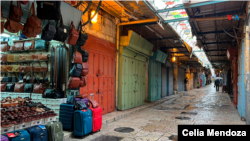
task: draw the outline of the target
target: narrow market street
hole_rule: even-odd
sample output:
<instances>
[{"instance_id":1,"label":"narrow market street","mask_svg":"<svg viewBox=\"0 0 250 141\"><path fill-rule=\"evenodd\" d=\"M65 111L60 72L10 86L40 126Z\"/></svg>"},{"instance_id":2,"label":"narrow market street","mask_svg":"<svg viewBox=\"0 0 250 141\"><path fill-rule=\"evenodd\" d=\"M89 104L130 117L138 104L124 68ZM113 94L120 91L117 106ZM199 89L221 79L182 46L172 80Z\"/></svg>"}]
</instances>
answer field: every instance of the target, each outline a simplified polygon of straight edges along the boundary
<instances>
[{"instance_id":1,"label":"narrow market street","mask_svg":"<svg viewBox=\"0 0 250 141\"><path fill-rule=\"evenodd\" d=\"M221 86L219 92L216 92L213 83L203 88L190 90L192 91L184 92L180 98L169 100L155 106L147 108L136 113L130 115L121 119L110 123L103 126L100 132L95 133L84 138L80 139L71 138L72 141L86 140L91 141L119 141L123 140L128 141L158 141L175 140L175 137L177 134L178 125L188 124L195 125L205 124L216 125L242 125L246 124L245 121L241 121L240 117L237 111L231 102L229 97L227 93L221 93Z\"/></svg>"}]
</instances>

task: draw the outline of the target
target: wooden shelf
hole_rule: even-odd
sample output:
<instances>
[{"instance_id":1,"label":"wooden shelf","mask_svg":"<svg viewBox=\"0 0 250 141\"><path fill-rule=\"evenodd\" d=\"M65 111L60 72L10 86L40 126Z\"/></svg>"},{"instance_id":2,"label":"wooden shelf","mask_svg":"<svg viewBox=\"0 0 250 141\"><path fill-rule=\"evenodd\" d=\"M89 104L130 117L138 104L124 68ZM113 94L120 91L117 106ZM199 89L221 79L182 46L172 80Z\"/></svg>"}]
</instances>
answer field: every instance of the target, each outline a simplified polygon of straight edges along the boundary
<instances>
[{"instance_id":1,"label":"wooden shelf","mask_svg":"<svg viewBox=\"0 0 250 141\"><path fill-rule=\"evenodd\" d=\"M17 53L30 52L43 51L48 51L48 49L35 49L31 50L20 50L12 51L0 52L4 54L9 53Z\"/></svg>"},{"instance_id":2,"label":"wooden shelf","mask_svg":"<svg viewBox=\"0 0 250 141\"><path fill-rule=\"evenodd\" d=\"M51 60L38 60L36 61L25 61L11 62L0 62L3 63L26 63L39 62L49 62Z\"/></svg>"}]
</instances>

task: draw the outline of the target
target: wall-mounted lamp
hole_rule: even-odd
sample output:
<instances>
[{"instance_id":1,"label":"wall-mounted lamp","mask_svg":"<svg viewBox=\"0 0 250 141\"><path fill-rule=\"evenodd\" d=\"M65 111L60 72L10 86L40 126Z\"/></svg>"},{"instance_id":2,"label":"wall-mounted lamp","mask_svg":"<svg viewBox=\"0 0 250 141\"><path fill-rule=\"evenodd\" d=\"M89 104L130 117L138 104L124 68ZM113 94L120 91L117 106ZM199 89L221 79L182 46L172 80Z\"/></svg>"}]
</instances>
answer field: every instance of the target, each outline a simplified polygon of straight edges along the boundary
<instances>
[{"instance_id":1,"label":"wall-mounted lamp","mask_svg":"<svg viewBox=\"0 0 250 141\"><path fill-rule=\"evenodd\" d=\"M92 25L93 24L97 23L97 20L98 12L91 21ZM91 17L93 17L93 15L97 12L93 10L91 12Z\"/></svg>"}]
</instances>

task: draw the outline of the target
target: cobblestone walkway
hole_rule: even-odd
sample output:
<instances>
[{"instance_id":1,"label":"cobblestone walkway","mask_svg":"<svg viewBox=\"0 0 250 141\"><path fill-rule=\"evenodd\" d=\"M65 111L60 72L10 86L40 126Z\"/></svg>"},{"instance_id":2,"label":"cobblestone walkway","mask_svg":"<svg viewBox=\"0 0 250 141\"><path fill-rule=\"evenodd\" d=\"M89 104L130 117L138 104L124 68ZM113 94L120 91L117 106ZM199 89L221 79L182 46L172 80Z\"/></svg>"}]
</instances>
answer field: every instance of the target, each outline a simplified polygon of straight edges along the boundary
<instances>
[{"instance_id":1,"label":"cobblestone walkway","mask_svg":"<svg viewBox=\"0 0 250 141\"><path fill-rule=\"evenodd\" d=\"M87 141L166 141L171 140L171 135L177 135L177 126L183 124L197 125L200 124L221 124L225 125L230 124L245 124L245 121L241 121L238 113L231 102L229 97L227 93L216 92L212 84L200 89L195 89L184 93L182 97L175 99L169 100L157 105L140 111L118 120L102 126L101 131L88 136L82 139L77 139L71 138L72 141L78 141L82 140ZM119 127L129 127L135 130L129 133L124 133L115 131L113 130ZM176 117L188 117L187 120L180 119L176 119ZM185 112L182 114L180 113Z\"/></svg>"}]
</instances>

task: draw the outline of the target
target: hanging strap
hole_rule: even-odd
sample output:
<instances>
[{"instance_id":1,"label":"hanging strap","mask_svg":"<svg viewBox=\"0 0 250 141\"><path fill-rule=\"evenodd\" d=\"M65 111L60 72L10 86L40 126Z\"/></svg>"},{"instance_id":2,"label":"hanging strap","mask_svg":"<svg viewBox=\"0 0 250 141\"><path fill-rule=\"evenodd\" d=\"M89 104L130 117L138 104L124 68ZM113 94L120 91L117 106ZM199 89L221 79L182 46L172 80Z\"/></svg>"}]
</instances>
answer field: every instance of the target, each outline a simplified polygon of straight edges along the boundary
<instances>
[{"instance_id":1,"label":"hanging strap","mask_svg":"<svg viewBox=\"0 0 250 141\"><path fill-rule=\"evenodd\" d=\"M29 17L30 17L31 11L32 9L32 13L35 17L36 16L35 13L34 6L34 2L32 2L32 4L27 18L26 23Z\"/></svg>"},{"instance_id":2,"label":"hanging strap","mask_svg":"<svg viewBox=\"0 0 250 141\"><path fill-rule=\"evenodd\" d=\"M51 49L51 60L50 73L50 80L52 83L52 90L54 87L54 70L55 66L54 68L55 53L55 49L53 46Z\"/></svg>"},{"instance_id":3,"label":"hanging strap","mask_svg":"<svg viewBox=\"0 0 250 141\"><path fill-rule=\"evenodd\" d=\"M63 59L64 59L63 63L64 65L64 69L63 67L64 71L63 70L64 74L64 89L65 87L64 92L64 96L66 96L66 81L67 83L66 79L67 81L66 72L67 72L66 68L68 63L67 60L67 52L65 44L64 45L64 55Z\"/></svg>"}]
</instances>

